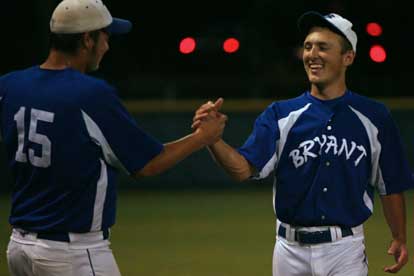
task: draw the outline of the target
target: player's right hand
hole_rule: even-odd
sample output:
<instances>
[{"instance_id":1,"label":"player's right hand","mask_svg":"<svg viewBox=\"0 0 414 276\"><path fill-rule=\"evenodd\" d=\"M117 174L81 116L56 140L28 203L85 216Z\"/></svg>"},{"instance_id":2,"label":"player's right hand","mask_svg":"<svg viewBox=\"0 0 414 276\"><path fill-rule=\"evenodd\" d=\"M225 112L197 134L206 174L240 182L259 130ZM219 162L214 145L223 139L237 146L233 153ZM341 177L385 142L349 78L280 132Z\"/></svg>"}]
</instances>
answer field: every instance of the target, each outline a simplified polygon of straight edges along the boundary
<instances>
[{"instance_id":1,"label":"player's right hand","mask_svg":"<svg viewBox=\"0 0 414 276\"><path fill-rule=\"evenodd\" d=\"M200 119L195 128L195 133L201 135L204 145L211 145L217 142L222 137L227 119L227 116L217 111L213 108L207 114L201 113L199 114L203 114L202 119ZM221 107L222 100L218 103Z\"/></svg>"},{"instance_id":2,"label":"player's right hand","mask_svg":"<svg viewBox=\"0 0 414 276\"><path fill-rule=\"evenodd\" d=\"M209 101L201 106L197 109L193 118L192 129L197 129L200 125L202 120L206 118L210 113L211 112L218 112L220 109L224 101L223 98L220 98L216 100L216 102Z\"/></svg>"}]
</instances>

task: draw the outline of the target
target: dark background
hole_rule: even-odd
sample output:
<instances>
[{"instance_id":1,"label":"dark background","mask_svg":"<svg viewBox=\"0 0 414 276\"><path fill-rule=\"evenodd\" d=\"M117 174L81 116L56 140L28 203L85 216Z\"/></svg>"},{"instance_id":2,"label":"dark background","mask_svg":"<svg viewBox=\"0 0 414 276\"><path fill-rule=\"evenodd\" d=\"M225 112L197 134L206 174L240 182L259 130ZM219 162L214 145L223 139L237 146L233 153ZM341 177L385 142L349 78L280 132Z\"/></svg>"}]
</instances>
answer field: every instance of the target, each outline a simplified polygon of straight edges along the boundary
<instances>
[{"instance_id":1,"label":"dark background","mask_svg":"<svg viewBox=\"0 0 414 276\"><path fill-rule=\"evenodd\" d=\"M320 1L235 0L227 1L125 1L106 0L105 3L113 16L130 19L134 25L132 32L126 36L111 38L111 49L104 58L100 71L94 74L106 79L119 88L121 97L128 99L180 99L213 97L222 96L226 98L268 98L296 96L307 87L301 60L297 58L298 49L302 42L296 27L297 18L305 11L314 10L324 13L336 12L351 20L358 35L357 59L348 74L349 88L366 96L383 97L398 97L411 96L411 80L413 59L410 40L413 30L411 10L399 1L358 1L354 0ZM0 74L43 62L48 52L48 26L51 13L59 1L53 0L4 1L0 10L2 31ZM387 49L388 59L382 64L373 63L368 57L368 48L375 43L380 43ZM196 37L198 48L191 55L181 55L178 50L179 40L187 36ZM232 35L241 41L240 51L232 55L226 54L221 50L221 42ZM383 26L383 36L373 39L365 33L365 25L374 20Z\"/></svg>"},{"instance_id":2,"label":"dark background","mask_svg":"<svg viewBox=\"0 0 414 276\"><path fill-rule=\"evenodd\" d=\"M409 1L371 1L353 0L331 1L304 0L296 1L264 0L154 1L103 0L113 15L131 20L135 26L130 34L112 39L111 49L103 60L100 70L95 75L105 79L116 86L127 107L144 130L165 142L177 139L189 133L193 112L206 98L225 97L223 112L230 116L223 136L227 142L236 147L241 145L250 133L254 120L264 108L264 103L275 99L297 96L308 87L301 60L296 56L302 41L296 27L297 18L305 11L314 10L324 13L336 12L353 21L358 37L357 59L348 74L349 88L361 94L381 99L390 107L402 137L411 168L414 166L414 123L414 98L408 99L413 93L411 87L413 57L411 37L413 33L412 9L408 8ZM258 275L269 275L271 271L275 219L272 206L272 178L254 182L236 183L218 167L210 157L204 148L161 175L134 180L123 174L119 180L119 194L117 222L111 235L112 247L123 275L199 275ZM12 0L2 2L0 6L1 41L0 46L0 74L42 63L48 55L48 27L51 14L59 0ZM386 253L391 236L381 213L379 198L376 198L376 210L365 226L370 273L377 276L385 275L381 268L394 262ZM10 208L10 191L14 183L5 160L4 145L0 143L0 252L6 252L10 229L6 221ZM375 64L368 58L368 48L375 43L380 43L388 50L388 58L384 64ZM413 192L407 195L408 250L413 252ZM199 46L193 54L184 56L178 52L179 40L188 36L195 36ZM226 56L220 48L223 39L232 35L241 41L240 50L235 54ZM365 24L376 20L383 26L384 32L380 38L372 39L365 32ZM8 275L6 254L0 254L0 276ZM398 275L404 276L413 275L412 259Z\"/></svg>"}]
</instances>

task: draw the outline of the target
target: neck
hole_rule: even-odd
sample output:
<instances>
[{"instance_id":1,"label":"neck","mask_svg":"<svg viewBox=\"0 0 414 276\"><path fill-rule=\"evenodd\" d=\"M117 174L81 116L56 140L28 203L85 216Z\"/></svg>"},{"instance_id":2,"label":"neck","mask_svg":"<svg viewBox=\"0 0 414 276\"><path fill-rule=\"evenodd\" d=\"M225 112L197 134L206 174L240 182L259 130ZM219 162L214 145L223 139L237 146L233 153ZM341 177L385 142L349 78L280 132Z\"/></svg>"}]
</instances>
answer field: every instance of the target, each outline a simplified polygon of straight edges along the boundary
<instances>
[{"instance_id":1,"label":"neck","mask_svg":"<svg viewBox=\"0 0 414 276\"><path fill-rule=\"evenodd\" d=\"M330 100L343 96L346 92L347 88L344 82L343 84L339 85L322 87L315 84L312 84L310 94L315 97L322 100Z\"/></svg>"},{"instance_id":2,"label":"neck","mask_svg":"<svg viewBox=\"0 0 414 276\"><path fill-rule=\"evenodd\" d=\"M84 64L82 57L78 54L71 55L63 52L52 49L51 49L48 57L44 63L40 65L40 68L44 69L55 70L60 70L68 68L71 68L79 71L83 73L85 73L86 69L86 64Z\"/></svg>"}]
</instances>

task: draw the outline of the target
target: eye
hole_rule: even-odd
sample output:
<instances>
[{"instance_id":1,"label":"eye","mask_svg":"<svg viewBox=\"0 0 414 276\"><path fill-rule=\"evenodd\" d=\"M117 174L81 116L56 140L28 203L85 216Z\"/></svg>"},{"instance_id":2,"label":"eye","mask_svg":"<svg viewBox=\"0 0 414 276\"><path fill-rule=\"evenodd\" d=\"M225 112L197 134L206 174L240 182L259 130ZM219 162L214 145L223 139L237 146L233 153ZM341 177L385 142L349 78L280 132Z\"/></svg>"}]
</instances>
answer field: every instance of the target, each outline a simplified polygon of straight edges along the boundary
<instances>
[{"instance_id":1,"label":"eye","mask_svg":"<svg viewBox=\"0 0 414 276\"><path fill-rule=\"evenodd\" d=\"M321 51L325 51L329 50L329 46L325 44L321 44L320 43L319 48Z\"/></svg>"}]
</instances>

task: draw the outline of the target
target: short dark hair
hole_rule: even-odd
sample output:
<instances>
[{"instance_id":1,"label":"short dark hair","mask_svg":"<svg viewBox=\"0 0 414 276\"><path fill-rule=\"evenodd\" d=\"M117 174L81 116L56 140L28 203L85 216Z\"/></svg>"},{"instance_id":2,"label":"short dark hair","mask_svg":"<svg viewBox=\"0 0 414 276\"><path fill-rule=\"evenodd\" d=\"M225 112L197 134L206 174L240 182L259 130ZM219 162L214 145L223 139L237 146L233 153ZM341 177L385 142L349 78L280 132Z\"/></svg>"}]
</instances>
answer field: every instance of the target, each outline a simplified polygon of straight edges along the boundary
<instances>
[{"instance_id":1,"label":"short dark hair","mask_svg":"<svg viewBox=\"0 0 414 276\"><path fill-rule=\"evenodd\" d=\"M341 54L343 54L347 52L348 51L353 51L353 47L347 38L345 38L342 34L341 36Z\"/></svg>"},{"instance_id":2,"label":"short dark hair","mask_svg":"<svg viewBox=\"0 0 414 276\"><path fill-rule=\"evenodd\" d=\"M76 54L76 53L81 46L83 34L85 33L67 34L61 34L53 33L51 32L49 36L50 46L50 48L70 54ZM91 37L95 42L98 40L99 34L101 30L97 30L89 32Z\"/></svg>"}]
</instances>

